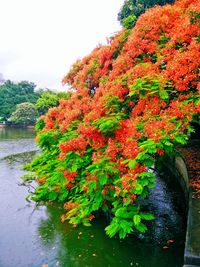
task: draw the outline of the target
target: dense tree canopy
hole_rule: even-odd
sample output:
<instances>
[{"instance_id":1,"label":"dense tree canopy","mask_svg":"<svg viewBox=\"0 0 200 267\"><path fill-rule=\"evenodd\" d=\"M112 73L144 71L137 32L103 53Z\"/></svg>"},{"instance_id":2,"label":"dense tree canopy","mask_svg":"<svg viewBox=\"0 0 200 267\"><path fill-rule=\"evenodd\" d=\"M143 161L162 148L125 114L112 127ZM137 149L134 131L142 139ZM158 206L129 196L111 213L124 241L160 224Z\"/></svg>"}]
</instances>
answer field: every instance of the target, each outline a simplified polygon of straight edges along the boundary
<instances>
[{"instance_id":1,"label":"dense tree canopy","mask_svg":"<svg viewBox=\"0 0 200 267\"><path fill-rule=\"evenodd\" d=\"M175 1L173 0L125 0L123 5L119 13L118 14L118 19L123 26L127 28L133 28L135 25L137 19L141 14L145 12L145 10L156 5L164 5L167 3L172 3Z\"/></svg>"},{"instance_id":2,"label":"dense tree canopy","mask_svg":"<svg viewBox=\"0 0 200 267\"><path fill-rule=\"evenodd\" d=\"M17 105L22 103L27 102L31 103L35 105L40 115L45 114L50 107L54 107L58 105L60 98L65 99L69 96L69 92L58 92L47 89L43 89L35 90L36 86L34 83L26 81L22 81L18 83L15 83L9 80L0 85L0 121L6 121L10 119L11 114L16 111Z\"/></svg>"},{"instance_id":3,"label":"dense tree canopy","mask_svg":"<svg viewBox=\"0 0 200 267\"><path fill-rule=\"evenodd\" d=\"M39 113L41 114L45 114L48 110L49 108L57 106L59 104L59 100L62 98L63 99L67 98L68 94L69 93L59 92L53 92L49 90L41 92L41 96L40 97L37 101L36 103L36 107Z\"/></svg>"},{"instance_id":4,"label":"dense tree canopy","mask_svg":"<svg viewBox=\"0 0 200 267\"><path fill-rule=\"evenodd\" d=\"M114 236L118 231L121 239L134 230L146 231L145 220L149 220L154 217L141 207L139 200L147 196L150 189L154 186L155 176L151 169L157 161L174 152L175 144L185 144L192 129L191 122L197 120L200 112L200 87L199 78L200 56L200 37L199 26L200 0L178 0L174 5L158 6L149 10L139 18L135 27L131 30L124 29L110 40L110 44L97 47L93 52L82 60L77 61L63 80L74 88L74 93L66 100L62 100L58 107L50 109L46 115L41 118L38 125L39 132L37 138L38 143L42 150L42 154L35 159L27 168L37 173L39 185L32 195L33 200L59 200L65 202L66 214L61 218L75 225L79 223L89 225L97 210L112 211L113 218L106 231L109 236Z\"/></svg>"},{"instance_id":5,"label":"dense tree canopy","mask_svg":"<svg viewBox=\"0 0 200 267\"><path fill-rule=\"evenodd\" d=\"M58 99L56 94L49 92L45 92L43 93L42 93L40 98L37 100L36 105L37 108L40 114L45 114L48 110L50 107L54 107L58 105Z\"/></svg>"},{"instance_id":6,"label":"dense tree canopy","mask_svg":"<svg viewBox=\"0 0 200 267\"><path fill-rule=\"evenodd\" d=\"M36 103L37 99L39 98L39 94L34 91L35 87L36 87L35 84L34 84L30 82L24 81L17 83L12 82L8 80L4 84L0 85L0 116L3 120L7 120L16 109L17 104L19 104L25 102Z\"/></svg>"}]
</instances>

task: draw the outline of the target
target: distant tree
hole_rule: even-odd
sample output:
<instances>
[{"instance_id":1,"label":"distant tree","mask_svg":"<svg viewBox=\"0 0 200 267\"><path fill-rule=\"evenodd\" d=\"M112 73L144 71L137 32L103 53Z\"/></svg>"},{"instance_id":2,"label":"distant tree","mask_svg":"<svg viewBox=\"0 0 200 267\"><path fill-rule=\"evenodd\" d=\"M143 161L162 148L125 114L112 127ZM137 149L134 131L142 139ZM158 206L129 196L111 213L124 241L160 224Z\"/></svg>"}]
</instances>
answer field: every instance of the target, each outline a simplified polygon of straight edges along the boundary
<instances>
[{"instance_id":1,"label":"distant tree","mask_svg":"<svg viewBox=\"0 0 200 267\"><path fill-rule=\"evenodd\" d=\"M40 98L38 99L36 103L36 107L40 115L45 114L48 110L49 108L57 106L59 104L59 100L67 98L68 94L69 93L61 92L58 93L48 90L47 91L43 91Z\"/></svg>"},{"instance_id":2,"label":"distant tree","mask_svg":"<svg viewBox=\"0 0 200 267\"><path fill-rule=\"evenodd\" d=\"M35 122L38 117L38 112L34 104L33 104L29 102L25 102L17 105L16 111L13 112L10 118L11 121L15 123L24 124L30 125L35 123Z\"/></svg>"},{"instance_id":3,"label":"distant tree","mask_svg":"<svg viewBox=\"0 0 200 267\"><path fill-rule=\"evenodd\" d=\"M69 97L70 95L71 97L71 92L73 91L70 91L66 92L57 92L57 97L58 95L59 100L62 99L68 99Z\"/></svg>"},{"instance_id":4,"label":"distant tree","mask_svg":"<svg viewBox=\"0 0 200 267\"><path fill-rule=\"evenodd\" d=\"M0 117L1 117L6 121L16 109L17 104L28 102L35 104L37 100L40 96L40 94L34 91L34 90L36 86L35 84L27 81L23 81L18 83L15 83L9 80L4 83L4 84L0 85Z\"/></svg>"},{"instance_id":5,"label":"distant tree","mask_svg":"<svg viewBox=\"0 0 200 267\"><path fill-rule=\"evenodd\" d=\"M36 86L34 83L26 81L22 81L18 83L15 83L9 80L0 85L0 121L7 121L11 116L16 109L17 105L22 103L27 102L34 104L37 108L40 115L46 113L50 107L54 107L58 105L60 99L66 99L69 93L62 92L57 92L47 89L43 89L35 90Z\"/></svg>"},{"instance_id":6,"label":"distant tree","mask_svg":"<svg viewBox=\"0 0 200 267\"><path fill-rule=\"evenodd\" d=\"M42 93L41 97L37 100L36 105L36 107L39 113L41 114L45 114L48 110L50 107L54 107L58 105L59 101L59 100L56 94L52 92L47 92L49 91Z\"/></svg>"},{"instance_id":7,"label":"distant tree","mask_svg":"<svg viewBox=\"0 0 200 267\"><path fill-rule=\"evenodd\" d=\"M134 27L138 17L143 13L145 12L145 10L156 5L164 5L168 3L172 3L176 0L125 0L123 5L119 13L118 14L118 19L123 27L130 29Z\"/></svg>"}]
</instances>

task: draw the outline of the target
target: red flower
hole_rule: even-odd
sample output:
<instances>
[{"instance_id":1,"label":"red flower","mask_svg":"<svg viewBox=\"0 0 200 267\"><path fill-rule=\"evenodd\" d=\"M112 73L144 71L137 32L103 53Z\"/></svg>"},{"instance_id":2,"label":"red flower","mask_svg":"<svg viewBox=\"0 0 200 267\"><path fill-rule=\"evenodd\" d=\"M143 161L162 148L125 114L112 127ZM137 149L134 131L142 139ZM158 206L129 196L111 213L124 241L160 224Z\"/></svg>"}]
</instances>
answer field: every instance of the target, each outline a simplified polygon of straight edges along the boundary
<instances>
[{"instance_id":1,"label":"red flower","mask_svg":"<svg viewBox=\"0 0 200 267\"><path fill-rule=\"evenodd\" d=\"M64 174L65 178L69 181L73 181L77 175L77 172L69 172L65 171Z\"/></svg>"},{"instance_id":2,"label":"red flower","mask_svg":"<svg viewBox=\"0 0 200 267\"><path fill-rule=\"evenodd\" d=\"M164 150L162 149L157 149L157 151L156 151L159 155L163 155L164 154Z\"/></svg>"},{"instance_id":3,"label":"red flower","mask_svg":"<svg viewBox=\"0 0 200 267\"><path fill-rule=\"evenodd\" d=\"M75 184L70 183L66 185L65 184L66 189L70 190L74 185Z\"/></svg>"}]
</instances>

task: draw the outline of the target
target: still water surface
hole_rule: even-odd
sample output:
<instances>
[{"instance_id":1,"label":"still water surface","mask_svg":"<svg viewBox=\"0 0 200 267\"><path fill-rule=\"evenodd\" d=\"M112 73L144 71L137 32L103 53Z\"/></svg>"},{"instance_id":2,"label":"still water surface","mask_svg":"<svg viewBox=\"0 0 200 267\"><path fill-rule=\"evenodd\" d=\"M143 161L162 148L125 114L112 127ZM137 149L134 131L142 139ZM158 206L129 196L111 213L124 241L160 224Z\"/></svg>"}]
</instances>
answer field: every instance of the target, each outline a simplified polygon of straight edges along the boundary
<instances>
[{"instance_id":1,"label":"still water surface","mask_svg":"<svg viewBox=\"0 0 200 267\"><path fill-rule=\"evenodd\" d=\"M104 232L104 219L100 219L94 223L92 227L82 227L74 228L67 223L61 223L59 218L63 211L61 205L37 206L24 200L28 193L28 188L21 185L20 177L25 173L19 168L30 160L37 148L34 142L34 133L32 130L20 129L10 129L0 129L0 267L40 267L45 264L49 267L59 266L66 267L126 267L130 266L149 267L182 267L183 263L183 247L184 241L180 241L184 234L183 232L176 229L183 228L182 224L181 217L172 211L174 204L169 200L164 199L163 204L158 206L157 213L160 207L165 207L165 215L164 219L159 215L152 228L152 232L155 237L156 242L145 241L143 237L140 238L132 236L123 241L116 238L111 239L106 236ZM160 181L157 186L157 190L155 194L151 196L151 207L157 202L161 203L160 199L165 197L163 191L167 189ZM169 214L172 225L164 222ZM174 239L174 243L167 244L168 238ZM166 244L169 248L163 249Z\"/></svg>"}]
</instances>

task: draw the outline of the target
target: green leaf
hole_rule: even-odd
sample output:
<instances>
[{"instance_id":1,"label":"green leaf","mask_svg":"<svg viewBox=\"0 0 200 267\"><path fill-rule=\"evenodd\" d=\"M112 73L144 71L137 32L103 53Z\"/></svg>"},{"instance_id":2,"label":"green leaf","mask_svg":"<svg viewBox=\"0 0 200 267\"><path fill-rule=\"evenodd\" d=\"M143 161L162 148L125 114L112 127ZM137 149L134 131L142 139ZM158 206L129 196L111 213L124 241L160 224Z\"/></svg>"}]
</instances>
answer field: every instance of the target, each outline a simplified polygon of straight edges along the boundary
<instances>
[{"instance_id":1,"label":"green leaf","mask_svg":"<svg viewBox=\"0 0 200 267\"><path fill-rule=\"evenodd\" d=\"M185 136L182 135L178 136L177 136L173 139L179 143L184 144L188 143L187 142Z\"/></svg>"},{"instance_id":2,"label":"green leaf","mask_svg":"<svg viewBox=\"0 0 200 267\"><path fill-rule=\"evenodd\" d=\"M66 200L69 193L69 192L67 189L63 194L59 195L59 200L61 201L65 201Z\"/></svg>"},{"instance_id":3,"label":"green leaf","mask_svg":"<svg viewBox=\"0 0 200 267\"><path fill-rule=\"evenodd\" d=\"M153 183L149 183L148 186L149 188L153 189L155 187L155 183L151 182Z\"/></svg>"},{"instance_id":4,"label":"green leaf","mask_svg":"<svg viewBox=\"0 0 200 267\"><path fill-rule=\"evenodd\" d=\"M140 195L142 193L143 189L143 187L138 183L137 182L134 188L134 193Z\"/></svg>"},{"instance_id":5,"label":"green leaf","mask_svg":"<svg viewBox=\"0 0 200 267\"><path fill-rule=\"evenodd\" d=\"M88 219L84 219L82 222L83 225L87 227L90 227L91 225L91 224Z\"/></svg>"},{"instance_id":6,"label":"green leaf","mask_svg":"<svg viewBox=\"0 0 200 267\"><path fill-rule=\"evenodd\" d=\"M120 229L119 232L119 237L120 239L124 239L126 237L127 233L124 229Z\"/></svg>"},{"instance_id":7,"label":"green leaf","mask_svg":"<svg viewBox=\"0 0 200 267\"><path fill-rule=\"evenodd\" d=\"M150 157L146 159L143 161L143 164L147 166L148 167L154 166L153 165L155 161L153 158Z\"/></svg>"},{"instance_id":8,"label":"green leaf","mask_svg":"<svg viewBox=\"0 0 200 267\"><path fill-rule=\"evenodd\" d=\"M103 186L107 181L107 175L106 174L102 174L99 179L100 186L101 184Z\"/></svg>"},{"instance_id":9,"label":"green leaf","mask_svg":"<svg viewBox=\"0 0 200 267\"><path fill-rule=\"evenodd\" d=\"M153 178L151 179L155 180L155 174L153 172L147 171L149 172L143 172L138 175L139 178L140 176L143 180L143 178L149 179Z\"/></svg>"},{"instance_id":10,"label":"green leaf","mask_svg":"<svg viewBox=\"0 0 200 267\"><path fill-rule=\"evenodd\" d=\"M137 160L130 160L128 164L128 167L131 169L135 168L137 162L135 161Z\"/></svg>"},{"instance_id":11,"label":"green leaf","mask_svg":"<svg viewBox=\"0 0 200 267\"><path fill-rule=\"evenodd\" d=\"M169 97L168 93L164 90L160 90L159 93L160 98L164 100L167 100Z\"/></svg>"},{"instance_id":12,"label":"green leaf","mask_svg":"<svg viewBox=\"0 0 200 267\"><path fill-rule=\"evenodd\" d=\"M96 192L94 200L92 202L92 211L98 210L102 204L102 202L104 199L101 193L101 190L97 191L99 192Z\"/></svg>"},{"instance_id":13,"label":"green leaf","mask_svg":"<svg viewBox=\"0 0 200 267\"><path fill-rule=\"evenodd\" d=\"M78 168L78 165L77 164L73 164L71 168L71 172L76 172Z\"/></svg>"},{"instance_id":14,"label":"green leaf","mask_svg":"<svg viewBox=\"0 0 200 267\"><path fill-rule=\"evenodd\" d=\"M133 223L129 221L125 220L121 220L120 222L119 237L121 238L125 238L127 234L132 232L132 229Z\"/></svg>"},{"instance_id":15,"label":"green leaf","mask_svg":"<svg viewBox=\"0 0 200 267\"><path fill-rule=\"evenodd\" d=\"M135 225L135 228L140 232L145 233L147 230L146 224L145 226L143 223L139 223L141 224Z\"/></svg>"},{"instance_id":16,"label":"green leaf","mask_svg":"<svg viewBox=\"0 0 200 267\"><path fill-rule=\"evenodd\" d=\"M118 209L117 210L115 213L116 218L117 217L121 217L123 214L127 212L127 208L126 207L122 207Z\"/></svg>"},{"instance_id":17,"label":"green leaf","mask_svg":"<svg viewBox=\"0 0 200 267\"><path fill-rule=\"evenodd\" d=\"M51 191L49 195L49 200L50 200L54 201L57 197L57 193L55 191Z\"/></svg>"},{"instance_id":18,"label":"green leaf","mask_svg":"<svg viewBox=\"0 0 200 267\"><path fill-rule=\"evenodd\" d=\"M146 213L147 214L141 213L143 214L140 214L141 219L147 220L149 220L147 221L152 220L156 218L152 215L154 214Z\"/></svg>"},{"instance_id":19,"label":"green leaf","mask_svg":"<svg viewBox=\"0 0 200 267\"><path fill-rule=\"evenodd\" d=\"M135 225L139 225L141 221L141 219L140 215L134 215L133 217L133 221Z\"/></svg>"},{"instance_id":20,"label":"green leaf","mask_svg":"<svg viewBox=\"0 0 200 267\"><path fill-rule=\"evenodd\" d=\"M118 224L113 220L110 225L105 228L105 230L108 236L113 237L118 231L120 227L119 224Z\"/></svg>"},{"instance_id":21,"label":"green leaf","mask_svg":"<svg viewBox=\"0 0 200 267\"><path fill-rule=\"evenodd\" d=\"M148 185L149 183L148 179L142 179L144 180L140 180L140 183L143 187Z\"/></svg>"}]
</instances>

